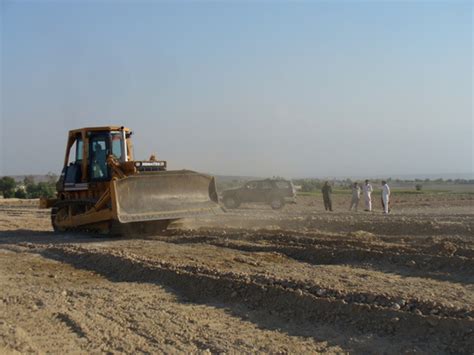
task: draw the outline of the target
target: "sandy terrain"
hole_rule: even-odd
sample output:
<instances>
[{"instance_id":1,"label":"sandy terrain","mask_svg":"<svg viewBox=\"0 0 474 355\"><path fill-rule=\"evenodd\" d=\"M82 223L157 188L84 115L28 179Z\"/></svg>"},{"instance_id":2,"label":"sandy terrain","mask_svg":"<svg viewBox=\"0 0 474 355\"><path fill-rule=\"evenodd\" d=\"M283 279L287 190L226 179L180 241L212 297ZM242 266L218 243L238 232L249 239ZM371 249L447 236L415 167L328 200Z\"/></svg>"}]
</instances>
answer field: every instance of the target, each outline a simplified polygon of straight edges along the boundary
<instances>
[{"instance_id":1,"label":"sandy terrain","mask_svg":"<svg viewBox=\"0 0 474 355\"><path fill-rule=\"evenodd\" d=\"M0 200L0 353L158 353L264 353L474 353L474 194L428 194L394 197L393 214L348 212L347 196L334 196L335 213L324 212L318 197L298 197L298 203L276 212L263 205L247 205L218 217L180 222L169 232L142 239L99 238L82 234L53 234L48 211L37 210L36 201Z\"/></svg>"}]
</instances>

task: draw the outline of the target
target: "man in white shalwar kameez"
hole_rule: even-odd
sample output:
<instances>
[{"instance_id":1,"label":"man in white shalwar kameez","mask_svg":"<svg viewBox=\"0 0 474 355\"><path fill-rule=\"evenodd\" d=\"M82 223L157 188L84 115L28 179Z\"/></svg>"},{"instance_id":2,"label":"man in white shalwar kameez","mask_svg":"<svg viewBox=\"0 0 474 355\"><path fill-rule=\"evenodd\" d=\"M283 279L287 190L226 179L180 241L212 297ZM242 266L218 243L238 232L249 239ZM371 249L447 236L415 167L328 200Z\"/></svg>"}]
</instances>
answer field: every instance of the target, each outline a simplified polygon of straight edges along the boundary
<instances>
[{"instance_id":1,"label":"man in white shalwar kameez","mask_svg":"<svg viewBox=\"0 0 474 355\"><path fill-rule=\"evenodd\" d=\"M382 181L382 202L383 212L384 214L388 214L389 212L389 205L390 193L390 189L386 182L387 181Z\"/></svg>"},{"instance_id":2,"label":"man in white shalwar kameez","mask_svg":"<svg viewBox=\"0 0 474 355\"><path fill-rule=\"evenodd\" d=\"M372 211L372 205L371 194L373 191L372 185L369 182L369 180L365 180L365 184L364 184L362 189L365 203L365 211Z\"/></svg>"}]
</instances>

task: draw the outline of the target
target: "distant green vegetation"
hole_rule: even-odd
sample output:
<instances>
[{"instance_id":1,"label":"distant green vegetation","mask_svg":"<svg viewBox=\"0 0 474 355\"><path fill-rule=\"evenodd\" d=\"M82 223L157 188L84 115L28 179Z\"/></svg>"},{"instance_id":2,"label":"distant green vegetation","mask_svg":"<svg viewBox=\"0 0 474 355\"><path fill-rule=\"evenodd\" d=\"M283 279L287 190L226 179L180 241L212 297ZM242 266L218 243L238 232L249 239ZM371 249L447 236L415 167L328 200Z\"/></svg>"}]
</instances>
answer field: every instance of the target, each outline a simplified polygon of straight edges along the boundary
<instances>
[{"instance_id":1,"label":"distant green vegetation","mask_svg":"<svg viewBox=\"0 0 474 355\"><path fill-rule=\"evenodd\" d=\"M445 180L441 179L432 180L428 179L423 179L405 180L388 178L387 182L393 192L399 194L411 194L418 195L440 193L453 193L474 194L474 179L449 179ZM325 180L321 179L294 179L293 182L298 188L298 195L317 195L321 194L321 188ZM337 179L328 180L331 185L333 190L333 194L347 194L351 192L351 187L354 181L350 179L339 180ZM376 194L381 186L380 179L370 179ZM355 180L361 185L364 182L360 180Z\"/></svg>"},{"instance_id":2,"label":"distant green vegetation","mask_svg":"<svg viewBox=\"0 0 474 355\"><path fill-rule=\"evenodd\" d=\"M303 191L299 191L297 194L301 196L313 196L322 195L322 194L321 190L318 190L314 191L307 192ZM351 191L347 189L343 189L333 188L332 190L332 194L338 195L351 194Z\"/></svg>"},{"instance_id":3,"label":"distant green vegetation","mask_svg":"<svg viewBox=\"0 0 474 355\"><path fill-rule=\"evenodd\" d=\"M48 174L46 181L36 183L33 177L29 176L25 177L23 181L17 182L12 178L7 176L0 178L0 192L4 198L8 198L31 199L43 197L51 198L55 196L56 192L55 184L57 180L57 176L54 174Z\"/></svg>"},{"instance_id":4,"label":"distant green vegetation","mask_svg":"<svg viewBox=\"0 0 474 355\"><path fill-rule=\"evenodd\" d=\"M14 179L10 177L2 177L0 180L0 191L4 197L5 198L9 198L14 197L16 187L16 183Z\"/></svg>"},{"instance_id":5,"label":"distant green vegetation","mask_svg":"<svg viewBox=\"0 0 474 355\"><path fill-rule=\"evenodd\" d=\"M392 194L401 195L431 195L435 194L439 195L444 194L467 194L469 195L474 194L474 190L450 190L430 189L426 189L421 191L396 188L391 188ZM307 192L299 191L297 194L300 196L317 196L322 195L321 191L317 191ZM333 194L338 195L342 195L346 194L347 195L351 194L351 191L347 189L333 189ZM373 195L379 195L380 193L379 189L374 189Z\"/></svg>"}]
</instances>

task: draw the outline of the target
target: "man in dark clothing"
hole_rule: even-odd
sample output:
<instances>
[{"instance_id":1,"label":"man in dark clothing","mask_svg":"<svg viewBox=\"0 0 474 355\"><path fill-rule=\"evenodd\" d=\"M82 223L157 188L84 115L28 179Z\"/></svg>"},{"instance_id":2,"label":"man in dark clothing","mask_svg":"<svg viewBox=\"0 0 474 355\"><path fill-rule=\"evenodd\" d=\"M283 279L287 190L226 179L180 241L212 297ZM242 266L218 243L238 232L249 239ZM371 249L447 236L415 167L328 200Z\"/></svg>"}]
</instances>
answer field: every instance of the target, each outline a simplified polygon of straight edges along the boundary
<instances>
[{"instance_id":1,"label":"man in dark clothing","mask_svg":"<svg viewBox=\"0 0 474 355\"><path fill-rule=\"evenodd\" d=\"M332 204L331 197L332 189L328 181L326 181L323 186L321 190L323 195L324 206L326 211L332 211Z\"/></svg>"}]
</instances>

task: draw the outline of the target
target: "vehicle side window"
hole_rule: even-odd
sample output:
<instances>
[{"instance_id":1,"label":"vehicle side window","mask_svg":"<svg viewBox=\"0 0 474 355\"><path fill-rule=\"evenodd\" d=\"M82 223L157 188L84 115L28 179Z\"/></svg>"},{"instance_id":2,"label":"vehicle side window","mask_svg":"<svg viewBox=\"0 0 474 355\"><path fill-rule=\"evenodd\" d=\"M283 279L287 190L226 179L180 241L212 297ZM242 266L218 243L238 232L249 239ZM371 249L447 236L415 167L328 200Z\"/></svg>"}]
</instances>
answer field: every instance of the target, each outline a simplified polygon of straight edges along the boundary
<instances>
[{"instance_id":1,"label":"vehicle side window","mask_svg":"<svg viewBox=\"0 0 474 355\"><path fill-rule=\"evenodd\" d=\"M273 187L271 182L269 181L261 181L259 184L259 188L262 189L267 190L271 190Z\"/></svg>"},{"instance_id":2,"label":"vehicle side window","mask_svg":"<svg viewBox=\"0 0 474 355\"><path fill-rule=\"evenodd\" d=\"M108 153L107 148L107 136L93 136L90 140L90 168L91 172L90 175L91 179L102 180L108 179L109 175L107 163L107 157Z\"/></svg>"},{"instance_id":3,"label":"vehicle side window","mask_svg":"<svg viewBox=\"0 0 474 355\"><path fill-rule=\"evenodd\" d=\"M258 186L257 182L250 182L246 184L246 188L251 189L256 189Z\"/></svg>"}]
</instances>

